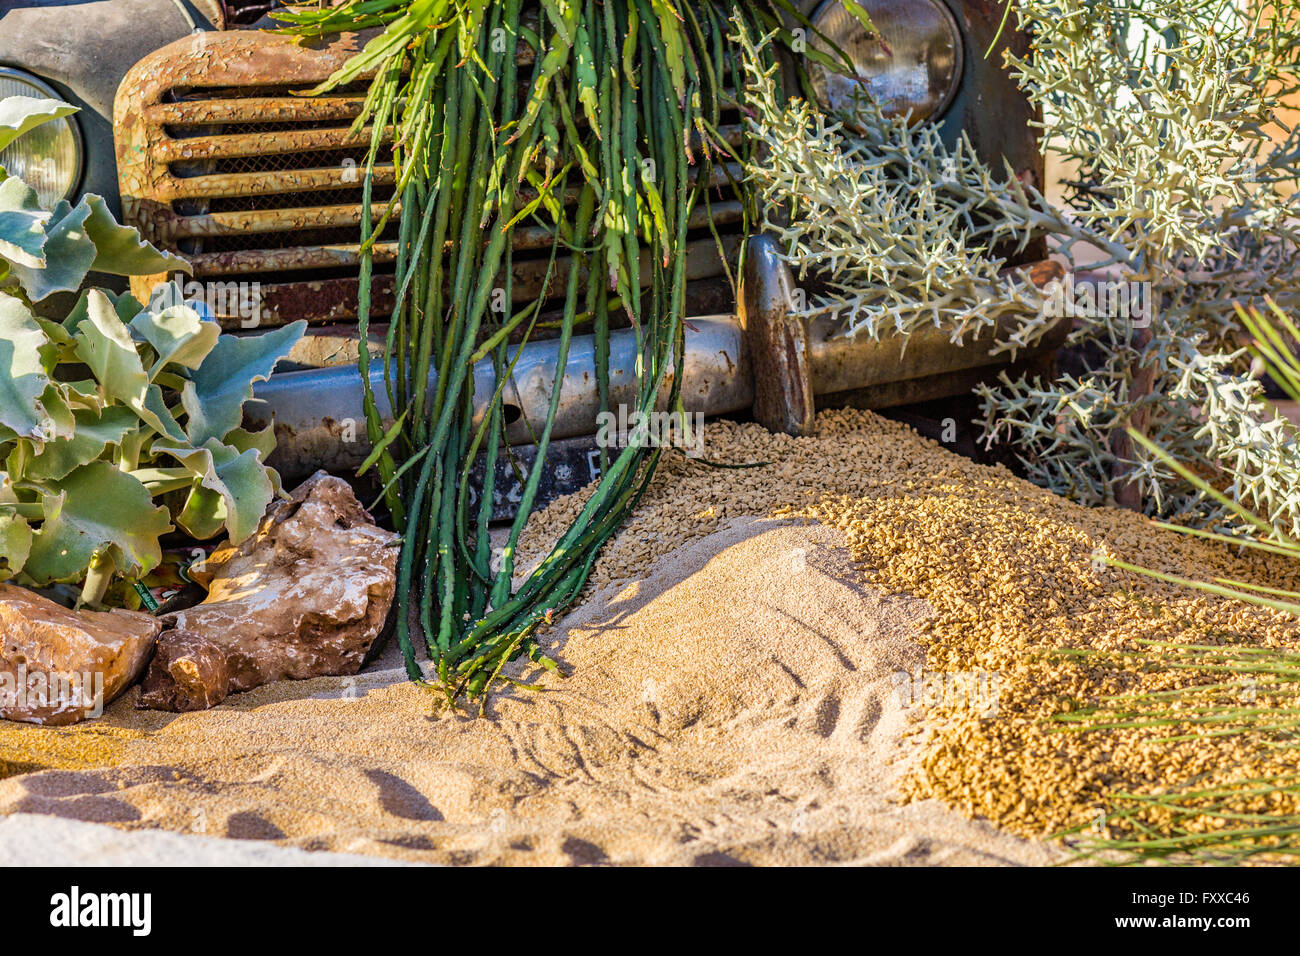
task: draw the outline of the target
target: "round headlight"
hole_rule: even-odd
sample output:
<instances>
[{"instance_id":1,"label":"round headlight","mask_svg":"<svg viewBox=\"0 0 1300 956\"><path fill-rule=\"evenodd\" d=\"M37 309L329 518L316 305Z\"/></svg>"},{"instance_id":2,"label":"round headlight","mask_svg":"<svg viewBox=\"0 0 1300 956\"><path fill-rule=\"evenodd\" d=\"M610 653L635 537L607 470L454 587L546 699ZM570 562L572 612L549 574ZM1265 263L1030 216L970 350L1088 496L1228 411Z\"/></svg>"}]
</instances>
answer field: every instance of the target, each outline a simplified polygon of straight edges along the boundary
<instances>
[{"instance_id":1,"label":"round headlight","mask_svg":"<svg viewBox=\"0 0 1300 956\"><path fill-rule=\"evenodd\" d=\"M823 108L838 111L852 108L855 95L864 90L879 104L887 117L910 113L912 123L938 118L952 101L961 79L963 64L962 36L956 20L942 0L861 0L860 5L867 11L880 36L871 35L838 0L826 0L813 15L813 46L835 57L834 48L825 42L828 38L850 58L856 75L848 76L814 63L810 71L813 88Z\"/></svg>"},{"instance_id":2,"label":"round headlight","mask_svg":"<svg viewBox=\"0 0 1300 956\"><path fill-rule=\"evenodd\" d=\"M36 192L43 208L50 209L61 199L69 198L79 183L82 163L82 146L79 130L72 117L63 117L42 124L27 132L0 151L0 164L10 175L20 178ZM35 77L16 70L0 67L0 100L15 95L63 101L57 92Z\"/></svg>"}]
</instances>

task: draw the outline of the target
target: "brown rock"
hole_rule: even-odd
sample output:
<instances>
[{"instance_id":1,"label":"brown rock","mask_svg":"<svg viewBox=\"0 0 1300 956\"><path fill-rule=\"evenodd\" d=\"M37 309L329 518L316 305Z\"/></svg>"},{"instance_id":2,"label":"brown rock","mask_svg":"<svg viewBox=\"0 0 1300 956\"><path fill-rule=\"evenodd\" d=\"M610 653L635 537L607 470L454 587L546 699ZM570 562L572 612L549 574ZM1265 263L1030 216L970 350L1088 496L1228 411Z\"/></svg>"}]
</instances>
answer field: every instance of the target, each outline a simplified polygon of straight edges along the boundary
<instances>
[{"instance_id":1,"label":"brown rock","mask_svg":"<svg viewBox=\"0 0 1300 956\"><path fill-rule=\"evenodd\" d=\"M168 631L165 641L159 644L145 682L140 705L176 711L186 711L207 709L221 702L232 687L227 647L197 633L181 630ZM153 697L160 692L164 695L156 704Z\"/></svg>"},{"instance_id":2,"label":"brown rock","mask_svg":"<svg viewBox=\"0 0 1300 956\"><path fill-rule=\"evenodd\" d=\"M207 561L204 579L210 594L200 605L164 616L168 629L159 637L157 651L144 682L138 707L188 712L213 706L233 692L244 691L275 680L357 673L385 623L394 594L399 537L376 526L345 481L320 472L297 488L288 500L273 503L255 535L238 547L222 546Z\"/></svg>"},{"instance_id":3,"label":"brown rock","mask_svg":"<svg viewBox=\"0 0 1300 956\"><path fill-rule=\"evenodd\" d=\"M121 609L107 612L73 611L28 590L4 582L0 585L0 717L39 724L64 725L99 715L101 708L134 682L143 671L162 622L146 614Z\"/></svg>"}]
</instances>

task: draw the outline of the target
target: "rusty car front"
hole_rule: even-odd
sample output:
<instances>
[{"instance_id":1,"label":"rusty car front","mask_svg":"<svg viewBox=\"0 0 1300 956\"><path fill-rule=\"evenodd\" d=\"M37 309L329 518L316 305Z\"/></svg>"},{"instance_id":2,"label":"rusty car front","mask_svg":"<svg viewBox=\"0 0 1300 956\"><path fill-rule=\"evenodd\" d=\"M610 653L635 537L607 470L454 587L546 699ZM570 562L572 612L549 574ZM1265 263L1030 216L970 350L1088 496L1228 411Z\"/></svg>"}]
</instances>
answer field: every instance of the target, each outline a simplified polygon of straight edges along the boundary
<instances>
[{"instance_id":1,"label":"rusty car front","mask_svg":"<svg viewBox=\"0 0 1300 956\"><path fill-rule=\"evenodd\" d=\"M371 130L352 131L365 94L365 81L313 97L303 96L360 49L365 37L347 34L312 44L267 31L266 7L215 0L0 0L0 93L37 90L82 108L56 135L16 142L10 168L46 171L45 194L51 201L89 191L104 195L151 242L188 260L194 275L183 280L228 331L274 327L304 318L312 328L287 369L260 388L265 416L276 420L280 443L275 463L292 478L322 466L344 471L360 463L368 449L347 426L362 418L356 330L364 169ZM696 211L686 245L688 323L685 398L688 411L753 416L770 427L796 433L808 430L817 406L837 403L882 408L958 394L1006 365L977 340L954 346L941 334L914 337L904 361L895 342L844 339L830 323L790 319L792 284L770 238L748 235L733 183L738 168L714 172L709 205ZM939 126L946 141L965 134L983 159L1041 187L1043 170L1029 104L998 59L984 55L1000 29L1002 10L993 0L873 0L864 4L888 42L889 57L846 16L839 0L803 0L801 12L851 54L861 82L887 107ZM582 437L595 432L590 350L579 337L569 357L555 437L575 439L554 494L585 483ZM519 420L508 438L527 446L529 414L546 406L555 369L553 351L542 341L531 343L517 366L509 397ZM542 288L550 253L550 236L521 227L516 234L511 288L518 303L551 294ZM372 310L379 315L391 306L398 216L373 246ZM612 387L634 379L635 347L616 333L611 342ZM392 199L392 158L381 152L371 180L373 211ZM837 78L826 73L813 92L827 103L842 97ZM170 276L133 278L132 291L143 301ZM743 118L733 110L720 132L734 143L746 135ZM749 243L741 288L731 285L731 268ZM1050 338L1021 363L1049 357L1057 339ZM1023 53L1028 39L1012 33L1002 39ZM551 288L563 288L564 261ZM1018 259L1042 257L1041 247Z\"/></svg>"}]
</instances>

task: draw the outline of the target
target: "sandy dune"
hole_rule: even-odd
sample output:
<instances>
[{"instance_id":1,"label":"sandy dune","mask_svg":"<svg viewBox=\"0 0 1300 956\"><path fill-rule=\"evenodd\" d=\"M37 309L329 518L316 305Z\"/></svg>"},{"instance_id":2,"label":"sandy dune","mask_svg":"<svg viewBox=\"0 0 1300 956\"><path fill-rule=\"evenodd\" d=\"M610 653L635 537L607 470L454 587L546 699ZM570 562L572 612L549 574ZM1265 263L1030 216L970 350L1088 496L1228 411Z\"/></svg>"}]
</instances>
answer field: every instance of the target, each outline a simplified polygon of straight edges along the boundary
<instances>
[{"instance_id":1,"label":"sandy dune","mask_svg":"<svg viewBox=\"0 0 1300 956\"><path fill-rule=\"evenodd\" d=\"M753 864L833 862L892 864L1044 864L1059 858L1060 850L999 832L927 801L900 806L894 786L914 750L905 733L912 715L893 694L891 674L921 665L913 628L929 613L924 602L863 589L838 532L819 525L748 519L739 521L649 566L641 582L600 592L558 626L547 644L574 676L541 678L546 691L495 693L485 718L436 713L436 697L404 681L393 650L360 678L284 682L233 698L214 711L176 716L134 710L134 691L110 707L104 719L61 730L10 724L0 728L0 756L11 775L0 784L0 813L30 812L136 828L156 828L430 862L478 863Z\"/></svg>"}]
</instances>

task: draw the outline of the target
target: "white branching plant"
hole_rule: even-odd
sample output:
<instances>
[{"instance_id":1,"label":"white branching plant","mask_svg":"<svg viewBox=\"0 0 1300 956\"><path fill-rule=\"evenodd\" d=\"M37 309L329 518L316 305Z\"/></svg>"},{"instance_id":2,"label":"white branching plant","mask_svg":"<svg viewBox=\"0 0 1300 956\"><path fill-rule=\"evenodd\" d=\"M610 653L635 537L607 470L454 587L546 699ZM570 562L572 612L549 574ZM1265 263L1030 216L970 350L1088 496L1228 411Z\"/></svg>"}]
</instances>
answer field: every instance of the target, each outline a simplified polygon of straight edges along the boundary
<instances>
[{"instance_id":1,"label":"white branching plant","mask_svg":"<svg viewBox=\"0 0 1300 956\"><path fill-rule=\"evenodd\" d=\"M1196 439L1205 443L1209 460L1216 463L1228 484L1219 491L1236 506L1219 505L1237 529L1271 529L1270 537L1300 543L1300 431L1265 398L1258 378L1231 374L1227 369L1244 357L1240 354L1194 354L1186 363L1175 363L1182 375L1171 393L1177 398L1192 397L1203 402ZM1264 367L1292 401L1300 397L1300 330L1274 303L1266 310L1238 310L1241 323L1254 341L1248 352L1254 356L1256 368ZM1149 468L1170 471L1167 461L1155 460ZM1215 501L1207 493L1205 501Z\"/></svg>"},{"instance_id":2,"label":"white branching plant","mask_svg":"<svg viewBox=\"0 0 1300 956\"><path fill-rule=\"evenodd\" d=\"M909 127L904 118L888 118L865 96L855 107L850 128L845 117L829 117L801 99L781 103L775 92L774 66L764 67L755 45L742 35L753 109L748 126L759 145L748 175L758 183L765 210L764 229L779 238L785 254L801 280L815 274L828 288L801 315L833 314L844 319L844 334L879 336L939 327L958 344L990 327L998 327L997 351L1033 344L1053 323L1040 320L1044 295L1024 274L1003 271L1003 261L989 254L993 247L1011 242L1022 248L1039 236L1074 226L1052 212L1032 185L1001 181L977 156L964 135L955 149L946 148L934 126Z\"/></svg>"},{"instance_id":3,"label":"white branching plant","mask_svg":"<svg viewBox=\"0 0 1300 956\"><path fill-rule=\"evenodd\" d=\"M1085 362L1084 373L1051 381L1004 378L998 387L981 387L986 438L1010 440L1033 480L1087 504L1115 503L1201 525L1221 523L1226 510L1129 437L1134 429L1176 461L1190 466L1231 497L1274 519L1278 528L1300 531L1300 484L1271 449L1295 447L1289 425L1277 419L1252 374L1236 307L1300 309L1300 199L1300 133L1285 123L1281 103L1299 89L1300 12L1294 4L1258 6L1227 0L1016 0L1015 17L1033 39L1028 57L1006 56L1011 71L1042 114L1042 142L1073 170L1061 209L1006 170L995 177L963 139L947 150L935 130L858 108L851 128L801 102L764 108L751 121L767 156L749 172L763 184L770 211L768 228L781 237L795 268L831 276L831 293L811 306L845 315L846 332L876 334L938 326L959 339L968 330L998 325L998 349L1034 342L1056 319L1049 297L989 252L1046 235L1070 272L1146 290L1146 310L1095 308L1075 317L1069 345ZM753 83L765 83L763 72L750 65Z\"/></svg>"},{"instance_id":4,"label":"white branching plant","mask_svg":"<svg viewBox=\"0 0 1300 956\"><path fill-rule=\"evenodd\" d=\"M1281 121L1280 99L1295 91L1296 10L1260 10L1219 0L1126 0L1106 4L1061 0L1027 0L1016 7L1021 26L1033 32L1031 55L1010 63L1020 83L1044 111L1043 142L1078 170L1065 195L1070 214L1113 244L1093 269L1149 285L1154 311L1146 328L1135 328L1131 315L1103 313L1079 318L1071 342L1090 358L1084 379L1038 384L1021 380L983 391L987 432L1011 436L1031 473L1049 487L1093 503L1114 502L1203 524L1219 521L1222 509L1128 438L1130 427L1144 434L1175 460L1210 472L1210 480L1246 497L1254 485L1233 471L1243 461L1217 440L1235 426L1223 417L1239 409L1218 400L1229 393L1256 404L1260 388L1249 381L1237 330L1235 305L1261 306L1266 295L1290 309L1300 304L1300 266L1295 233L1297 168L1293 133ZM1078 247L1067 239L1059 250L1072 262Z\"/></svg>"}]
</instances>

